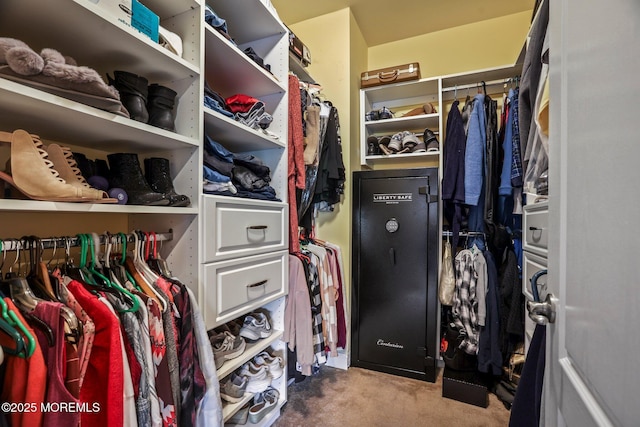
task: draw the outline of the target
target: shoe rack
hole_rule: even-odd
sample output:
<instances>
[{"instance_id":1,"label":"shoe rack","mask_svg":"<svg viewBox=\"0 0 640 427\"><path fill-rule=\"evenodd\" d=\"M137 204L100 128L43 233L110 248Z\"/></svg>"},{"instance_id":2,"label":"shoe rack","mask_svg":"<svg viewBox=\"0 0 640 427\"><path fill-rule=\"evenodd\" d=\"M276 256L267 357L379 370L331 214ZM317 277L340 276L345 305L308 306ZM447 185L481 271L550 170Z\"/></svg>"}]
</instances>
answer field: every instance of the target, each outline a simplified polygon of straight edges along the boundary
<instances>
[{"instance_id":1,"label":"shoe rack","mask_svg":"<svg viewBox=\"0 0 640 427\"><path fill-rule=\"evenodd\" d=\"M281 202L224 197L204 194L201 221L204 238L202 242L203 274L199 296L204 309L206 327L213 328L257 309L267 313L273 332L271 337L248 344L242 355L226 362L218 369L219 380L224 381L227 376L266 348L283 358L286 367L286 346L281 340L284 327L284 297L288 291L288 212L287 197L288 61L288 32L268 2L249 0L208 0L208 4L217 15L226 21L229 35L233 38L235 45L208 24L204 24L204 52L202 77L211 88L225 98L237 94L246 94L262 101L273 120L268 128L269 134L252 129L209 108L204 108L204 133L234 153L249 153L261 159L271 170L271 184ZM258 425L270 425L279 415L280 409L286 401L286 374L271 383L281 394L277 407L260 421ZM253 396L247 392L241 402L223 405L223 418L228 421ZM270 72L254 62L243 51L250 47L270 66Z\"/></svg>"},{"instance_id":2,"label":"shoe rack","mask_svg":"<svg viewBox=\"0 0 640 427\"><path fill-rule=\"evenodd\" d=\"M179 57L109 15L90 0L64 0L54 3L29 0L3 3L0 15L2 36L21 40L38 53L44 48L51 48L75 59L77 63L94 69L106 80L116 70L126 70L146 77L150 83L158 83L177 91L176 132L171 132L120 116L0 77L0 129L9 132L20 129L39 135L45 145L54 142L85 154L92 159L105 159L108 154L120 152L135 152L142 162L147 157L169 158L176 191L189 197L192 203L188 208L52 202L10 199L0 200L0 238L19 237L28 233L44 237L106 230L127 232L136 228L161 231L174 230L174 239L163 244L162 250L177 276L195 289L199 280L198 245L198 217L200 209L200 150L202 135L200 66L201 8L198 1L149 0L145 3L160 17L162 25L181 36L184 43L184 57ZM10 144L1 144L0 149L0 163L3 169L10 152Z\"/></svg>"},{"instance_id":3,"label":"shoe rack","mask_svg":"<svg viewBox=\"0 0 640 427\"><path fill-rule=\"evenodd\" d=\"M97 71L106 80L117 69L137 74L177 92L175 115L176 132L168 131L73 101L0 77L0 131L10 132L19 128L40 136L45 145L55 143L83 153L92 159L106 159L108 154L122 152L137 153L141 163L148 157L169 158L175 191L190 197L191 205L187 207L168 207L52 202L0 198L0 239L18 238L24 235L55 236L94 232L126 232L136 229L172 232L172 240L163 242L160 250L175 275L196 293L208 330L259 308L268 311L274 333L268 340L258 342L235 362L242 364L268 346L286 361L286 346L280 340L283 328L284 298L288 290L287 122L288 37L286 29L268 1L244 0L206 0L216 13L225 20L237 47L204 22L205 0L143 0L144 5L160 17L160 25L182 37L183 53L180 57L107 14L92 0L61 0L54 2L25 0L3 2L0 11L1 36L20 39L37 52L44 48L52 48ZM202 150L205 133L234 153L252 153L271 168L271 183L282 202L277 202L207 195L202 190ZM204 82L224 96L242 93L261 99L274 119L268 130L278 137L256 131L203 106ZM274 386L281 392L278 408L261 420L260 425L271 425L286 401L286 375ZM270 73L256 64L242 52L249 45L272 67ZM10 155L10 144L0 144L0 170ZM229 418L239 407L224 408L225 419ZM219 374L220 381L230 372L228 364Z\"/></svg>"}]
</instances>

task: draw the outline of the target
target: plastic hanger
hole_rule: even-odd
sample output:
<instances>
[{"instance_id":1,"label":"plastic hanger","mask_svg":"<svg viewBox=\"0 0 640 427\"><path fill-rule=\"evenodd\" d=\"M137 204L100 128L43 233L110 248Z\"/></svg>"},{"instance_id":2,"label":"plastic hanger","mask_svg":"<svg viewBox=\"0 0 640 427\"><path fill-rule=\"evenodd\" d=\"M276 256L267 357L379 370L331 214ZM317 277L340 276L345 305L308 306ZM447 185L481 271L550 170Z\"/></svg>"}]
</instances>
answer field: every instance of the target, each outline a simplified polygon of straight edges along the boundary
<instances>
[{"instance_id":1,"label":"plastic hanger","mask_svg":"<svg viewBox=\"0 0 640 427\"><path fill-rule=\"evenodd\" d=\"M96 266L95 247L95 243L87 246L89 246L91 254L91 258L88 269L90 273L100 279L105 283L105 287L112 291L118 291L128 299L128 303L132 306L130 308L117 311L124 312L136 312L139 308L139 303L138 299L133 296L130 292L122 287L117 285L109 280L106 276L101 273L97 271ZM91 237L88 235L84 235L85 242L88 244L88 241Z\"/></svg>"},{"instance_id":2,"label":"plastic hanger","mask_svg":"<svg viewBox=\"0 0 640 427\"><path fill-rule=\"evenodd\" d=\"M49 347L53 347L55 345L55 341L52 329L46 322L34 315L30 313L24 313L23 316L26 320L28 320L31 326L37 328L42 331L47 339L47 343Z\"/></svg>"},{"instance_id":3,"label":"plastic hanger","mask_svg":"<svg viewBox=\"0 0 640 427\"><path fill-rule=\"evenodd\" d=\"M131 284L131 286L140 292L145 293L135 280L129 271L125 268L125 264L127 256L127 243L128 239L125 233L120 232L118 233L119 241L122 246L121 256L120 261L118 265L118 270L120 273L121 278Z\"/></svg>"},{"instance_id":4,"label":"plastic hanger","mask_svg":"<svg viewBox=\"0 0 640 427\"><path fill-rule=\"evenodd\" d=\"M0 347L0 349L3 349L3 357L5 350L7 354L14 355L26 354L25 352L27 347L22 336L17 329L10 324L7 320L8 316L8 307L5 302L3 298L0 298L2 301L0 304L2 307L2 317L0 317L0 328L15 344L15 348L7 347Z\"/></svg>"},{"instance_id":5,"label":"plastic hanger","mask_svg":"<svg viewBox=\"0 0 640 427\"><path fill-rule=\"evenodd\" d=\"M34 310L39 301L43 301L34 295L26 279L13 272L13 268L18 262L22 245L22 241L16 241L16 257L5 276L3 283L8 288L10 297L22 312L30 312Z\"/></svg>"},{"instance_id":6,"label":"plastic hanger","mask_svg":"<svg viewBox=\"0 0 640 427\"><path fill-rule=\"evenodd\" d=\"M151 243L152 251L152 256L147 257L147 263L151 268L153 270L159 274L167 278L173 277L165 260L161 258L158 254L157 245L157 236L155 232L151 232L147 237Z\"/></svg>"},{"instance_id":7,"label":"plastic hanger","mask_svg":"<svg viewBox=\"0 0 640 427\"><path fill-rule=\"evenodd\" d=\"M134 239L134 247L132 251L133 257L127 256L125 260L125 264L130 274L134 277L135 281L140 287L142 289L143 293L157 301L160 305L163 312L167 309L167 301L156 291L152 285L153 282L146 276L142 272L143 266L139 259L140 248L138 235L134 232L132 235Z\"/></svg>"},{"instance_id":8,"label":"plastic hanger","mask_svg":"<svg viewBox=\"0 0 640 427\"><path fill-rule=\"evenodd\" d=\"M29 252L29 261L30 267L29 272L26 278L35 295L45 300L52 301L57 301L57 299L50 282L47 267L42 261L42 257L43 245L41 239L35 236L25 236L23 238L27 245Z\"/></svg>"},{"instance_id":9,"label":"plastic hanger","mask_svg":"<svg viewBox=\"0 0 640 427\"><path fill-rule=\"evenodd\" d=\"M6 295L0 291L0 309L2 313L2 319L8 323L12 327L23 334L20 338L23 344L19 344L23 351L16 353L17 356L24 357L30 357L34 352L36 347L36 343L35 339L24 324L19 319L14 311L9 308L4 299ZM9 354L14 354L9 350L5 349ZM18 339L14 340L19 343ZM26 342L24 341L26 337Z\"/></svg>"}]
</instances>

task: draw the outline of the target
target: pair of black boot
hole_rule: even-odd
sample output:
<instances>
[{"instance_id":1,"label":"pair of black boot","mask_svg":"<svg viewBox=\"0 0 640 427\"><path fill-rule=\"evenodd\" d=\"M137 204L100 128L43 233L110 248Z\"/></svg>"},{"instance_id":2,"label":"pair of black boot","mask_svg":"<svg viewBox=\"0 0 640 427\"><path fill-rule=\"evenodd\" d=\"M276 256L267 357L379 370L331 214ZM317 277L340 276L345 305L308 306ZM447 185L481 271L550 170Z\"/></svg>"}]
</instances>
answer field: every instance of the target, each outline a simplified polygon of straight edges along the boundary
<instances>
[{"instance_id":1,"label":"pair of black boot","mask_svg":"<svg viewBox=\"0 0 640 427\"><path fill-rule=\"evenodd\" d=\"M130 118L156 127L175 132L175 120L173 111L177 93L171 89L154 83L149 86L147 78L131 73L124 71L114 71L114 79L107 75L110 85L114 86L118 91L120 95L120 100L129 113Z\"/></svg>"},{"instance_id":2,"label":"pair of black boot","mask_svg":"<svg viewBox=\"0 0 640 427\"><path fill-rule=\"evenodd\" d=\"M145 169L144 175L137 154L133 153L114 153L107 156L110 168L109 175L110 186L124 189L128 197L127 205L165 206L183 207L191 204L188 196L177 194L174 188L170 173L169 159L154 157L144 159Z\"/></svg>"}]
</instances>

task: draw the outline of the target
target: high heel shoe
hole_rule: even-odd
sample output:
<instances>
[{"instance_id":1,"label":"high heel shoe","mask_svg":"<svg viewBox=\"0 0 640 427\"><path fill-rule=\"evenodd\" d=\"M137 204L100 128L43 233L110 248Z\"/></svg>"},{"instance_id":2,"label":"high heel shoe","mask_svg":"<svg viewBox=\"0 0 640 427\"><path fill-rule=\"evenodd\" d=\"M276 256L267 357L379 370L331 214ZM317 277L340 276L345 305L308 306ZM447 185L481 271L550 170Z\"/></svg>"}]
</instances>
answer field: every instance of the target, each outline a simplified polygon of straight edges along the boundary
<instances>
[{"instance_id":1,"label":"high heel shoe","mask_svg":"<svg viewBox=\"0 0 640 427\"><path fill-rule=\"evenodd\" d=\"M32 135L20 128L12 133L0 132L0 142L11 143L10 174L0 171L0 178L13 186L26 196L36 200L63 202L103 202L103 195L97 196L94 191L68 184L62 179L54 168L42 143L37 135Z\"/></svg>"},{"instance_id":2,"label":"high heel shoe","mask_svg":"<svg viewBox=\"0 0 640 427\"><path fill-rule=\"evenodd\" d=\"M99 190L90 186L83 176L74 158L72 152L69 148L61 146L57 144L49 144L46 149L50 160L51 160L55 169L66 183L82 189L88 195L95 200L94 203L117 203L117 199L109 197L105 191Z\"/></svg>"}]
</instances>

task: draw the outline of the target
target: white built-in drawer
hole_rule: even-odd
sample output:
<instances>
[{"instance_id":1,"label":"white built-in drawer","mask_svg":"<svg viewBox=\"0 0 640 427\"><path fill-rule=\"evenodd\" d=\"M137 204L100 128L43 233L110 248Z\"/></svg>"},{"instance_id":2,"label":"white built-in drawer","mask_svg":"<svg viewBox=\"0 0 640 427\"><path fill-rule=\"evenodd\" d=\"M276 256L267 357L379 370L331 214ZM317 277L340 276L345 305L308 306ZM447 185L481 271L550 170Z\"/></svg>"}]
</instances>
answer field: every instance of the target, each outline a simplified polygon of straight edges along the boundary
<instances>
[{"instance_id":1,"label":"white built-in drawer","mask_svg":"<svg viewBox=\"0 0 640 427\"><path fill-rule=\"evenodd\" d=\"M285 249L288 244L288 205L284 203L233 199L218 197L204 196L204 263L209 262Z\"/></svg>"},{"instance_id":2,"label":"white built-in drawer","mask_svg":"<svg viewBox=\"0 0 640 427\"><path fill-rule=\"evenodd\" d=\"M535 203L524 207L524 219L523 223L524 237L523 250L536 253L546 257L548 252L548 202Z\"/></svg>"},{"instance_id":3,"label":"white built-in drawer","mask_svg":"<svg viewBox=\"0 0 640 427\"><path fill-rule=\"evenodd\" d=\"M265 254L208 264L204 266L204 281L202 290L204 317L207 329L215 327L287 294L288 290L288 251L282 251L275 253Z\"/></svg>"}]
</instances>

